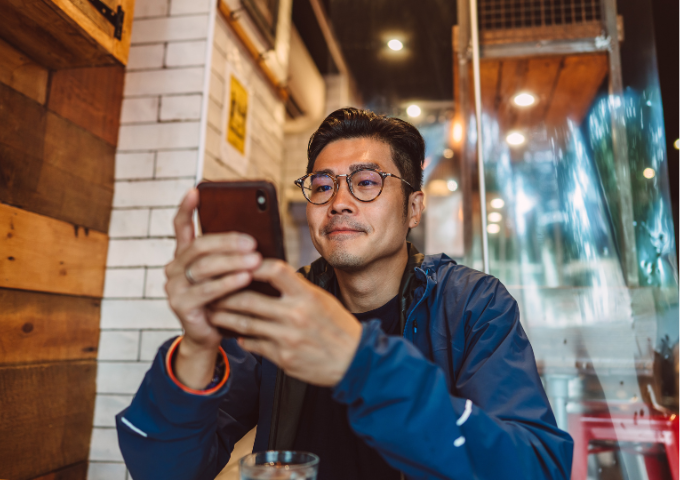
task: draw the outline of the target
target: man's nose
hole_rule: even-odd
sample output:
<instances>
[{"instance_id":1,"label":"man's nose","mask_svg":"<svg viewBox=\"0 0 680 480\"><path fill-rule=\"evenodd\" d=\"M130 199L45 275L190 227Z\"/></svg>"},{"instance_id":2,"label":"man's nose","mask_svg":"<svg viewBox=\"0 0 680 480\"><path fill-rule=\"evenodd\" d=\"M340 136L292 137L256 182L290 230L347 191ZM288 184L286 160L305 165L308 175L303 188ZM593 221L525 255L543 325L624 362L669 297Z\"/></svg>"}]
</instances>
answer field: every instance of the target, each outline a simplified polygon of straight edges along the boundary
<instances>
[{"instance_id":1,"label":"man's nose","mask_svg":"<svg viewBox=\"0 0 680 480\"><path fill-rule=\"evenodd\" d=\"M331 200L331 214L352 213L356 210L356 201L351 192L348 184L344 177L337 180L339 184L338 189L335 195Z\"/></svg>"}]
</instances>

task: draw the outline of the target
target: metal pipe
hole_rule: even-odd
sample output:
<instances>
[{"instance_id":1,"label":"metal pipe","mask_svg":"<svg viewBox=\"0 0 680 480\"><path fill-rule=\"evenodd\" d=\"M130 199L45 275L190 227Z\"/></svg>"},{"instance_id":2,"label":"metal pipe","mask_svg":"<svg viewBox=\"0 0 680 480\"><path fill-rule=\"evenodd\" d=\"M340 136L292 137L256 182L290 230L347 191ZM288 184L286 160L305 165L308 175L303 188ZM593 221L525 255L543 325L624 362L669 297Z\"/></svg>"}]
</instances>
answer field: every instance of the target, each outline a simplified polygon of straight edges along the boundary
<instances>
[{"instance_id":1,"label":"metal pipe","mask_svg":"<svg viewBox=\"0 0 680 480\"><path fill-rule=\"evenodd\" d=\"M477 0L470 0L470 17L472 44L473 75L476 117L478 166L479 178L480 204L480 209L482 229L482 246L483 268L484 273L489 274L489 261L486 204L485 176L483 150L483 140L481 120L482 111L481 104L480 61L479 34L477 12Z\"/></svg>"}]
</instances>

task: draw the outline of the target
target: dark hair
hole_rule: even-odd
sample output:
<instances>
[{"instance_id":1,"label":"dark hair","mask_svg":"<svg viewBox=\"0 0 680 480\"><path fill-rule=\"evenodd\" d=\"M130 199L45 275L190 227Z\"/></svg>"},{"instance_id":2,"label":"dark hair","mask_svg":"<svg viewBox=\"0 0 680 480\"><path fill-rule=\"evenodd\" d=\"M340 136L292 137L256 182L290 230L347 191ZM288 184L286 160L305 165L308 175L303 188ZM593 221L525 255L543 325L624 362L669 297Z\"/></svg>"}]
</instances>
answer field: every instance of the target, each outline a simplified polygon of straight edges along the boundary
<instances>
[{"instance_id":1,"label":"dark hair","mask_svg":"<svg viewBox=\"0 0 680 480\"><path fill-rule=\"evenodd\" d=\"M377 114L368 110L362 110L351 107L346 107L337 110L328 115L310 138L308 146L308 158L307 173L311 173L316 159L322 150L329 144L337 140L357 138L371 138L384 142L390 146L393 160L399 170L399 174L417 191L421 190L422 184L422 168L425 150L425 143L419 131L412 125L400 119ZM405 198L405 207L407 211L410 188L402 182Z\"/></svg>"}]
</instances>

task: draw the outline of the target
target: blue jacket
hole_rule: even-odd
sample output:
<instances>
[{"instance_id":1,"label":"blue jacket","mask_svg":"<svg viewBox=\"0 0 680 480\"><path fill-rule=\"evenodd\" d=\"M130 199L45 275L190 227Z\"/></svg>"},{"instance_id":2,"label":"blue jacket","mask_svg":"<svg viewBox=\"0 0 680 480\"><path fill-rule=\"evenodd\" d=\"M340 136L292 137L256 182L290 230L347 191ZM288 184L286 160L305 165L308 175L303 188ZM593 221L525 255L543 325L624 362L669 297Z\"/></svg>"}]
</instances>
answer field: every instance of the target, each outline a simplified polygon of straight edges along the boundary
<instances>
[{"instance_id":1,"label":"blue jacket","mask_svg":"<svg viewBox=\"0 0 680 480\"><path fill-rule=\"evenodd\" d=\"M457 264L446 255L424 256L409 245L409 261L401 286L403 338L384 335L377 320L365 324L356 355L344 377L333 389L334 400L347 404L349 421L355 432L409 479L570 479L573 443L569 435L558 429L537 371L534 354L519 320L518 304L497 279ZM222 341L232 370L226 385L213 395L199 396L184 392L171 381L163 364L170 342L163 345L130 406L116 416L120 448L134 480L213 479L227 463L236 441L257 425L254 451L291 448L307 384L284 375L272 362L241 350L233 339ZM311 281L330 290L334 271L321 259L302 271Z\"/></svg>"}]
</instances>

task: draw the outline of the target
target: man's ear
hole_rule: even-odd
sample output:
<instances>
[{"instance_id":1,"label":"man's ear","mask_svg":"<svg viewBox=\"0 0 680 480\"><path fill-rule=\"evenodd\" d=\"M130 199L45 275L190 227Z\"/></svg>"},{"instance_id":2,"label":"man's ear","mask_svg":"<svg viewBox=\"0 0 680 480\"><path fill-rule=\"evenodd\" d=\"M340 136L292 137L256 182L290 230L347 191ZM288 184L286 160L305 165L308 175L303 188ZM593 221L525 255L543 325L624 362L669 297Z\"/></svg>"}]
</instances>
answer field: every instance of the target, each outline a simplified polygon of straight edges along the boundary
<instances>
[{"instance_id":1,"label":"man's ear","mask_svg":"<svg viewBox=\"0 0 680 480\"><path fill-rule=\"evenodd\" d=\"M408 225L409 228L414 228L420 223L422 214L425 210L424 197L424 193L421 191L416 191L411 193L409 198Z\"/></svg>"}]
</instances>

